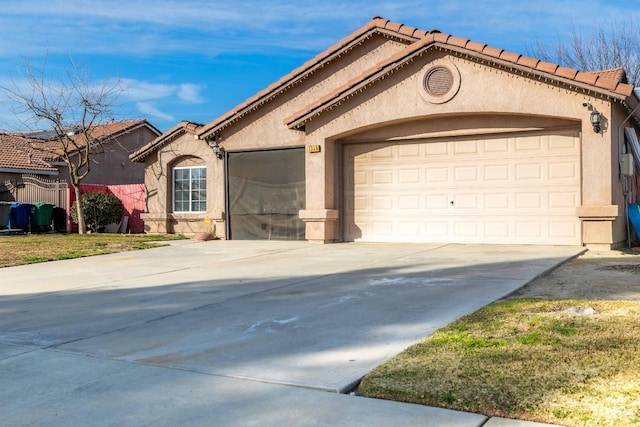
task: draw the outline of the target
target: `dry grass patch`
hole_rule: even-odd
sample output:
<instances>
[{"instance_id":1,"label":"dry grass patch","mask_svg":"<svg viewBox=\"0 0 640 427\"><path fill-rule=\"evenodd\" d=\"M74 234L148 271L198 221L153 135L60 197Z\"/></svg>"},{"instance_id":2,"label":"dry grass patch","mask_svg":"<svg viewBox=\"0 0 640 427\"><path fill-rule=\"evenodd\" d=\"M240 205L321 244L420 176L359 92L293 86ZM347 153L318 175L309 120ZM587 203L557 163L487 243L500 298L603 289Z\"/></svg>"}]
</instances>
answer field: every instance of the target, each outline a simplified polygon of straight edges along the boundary
<instances>
[{"instance_id":1,"label":"dry grass patch","mask_svg":"<svg viewBox=\"0 0 640 427\"><path fill-rule=\"evenodd\" d=\"M422 404L496 416L572 426L640 426L640 303L619 301L514 299L495 303L457 321L410 348L365 376L360 386L360 393L366 396Z\"/></svg>"},{"instance_id":2,"label":"dry grass patch","mask_svg":"<svg viewBox=\"0 0 640 427\"><path fill-rule=\"evenodd\" d=\"M25 235L12 235L0 236L0 267L5 267L57 260L75 258L156 247L160 241L167 240L184 239L182 235L149 235L127 234L29 234Z\"/></svg>"}]
</instances>

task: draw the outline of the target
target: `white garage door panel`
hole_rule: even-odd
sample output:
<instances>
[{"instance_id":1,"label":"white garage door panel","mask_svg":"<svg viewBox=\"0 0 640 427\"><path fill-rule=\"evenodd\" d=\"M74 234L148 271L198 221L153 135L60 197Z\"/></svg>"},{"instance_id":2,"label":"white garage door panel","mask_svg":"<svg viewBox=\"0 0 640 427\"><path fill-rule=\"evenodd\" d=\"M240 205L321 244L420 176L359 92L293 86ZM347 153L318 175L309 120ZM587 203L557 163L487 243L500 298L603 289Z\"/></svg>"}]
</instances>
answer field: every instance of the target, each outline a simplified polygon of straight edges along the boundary
<instances>
[{"instance_id":1,"label":"white garage door panel","mask_svg":"<svg viewBox=\"0 0 640 427\"><path fill-rule=\"evenodd\" d=\"M401 144L377 143L345 145L345 205L344 226L345 240L487 243L560 244L581 244L580 222L574 213L580 202L580 148L577 133L567 133L562 135L546 135L480 140L462 140L445 142Z\"/></svg>"}]
</instances>

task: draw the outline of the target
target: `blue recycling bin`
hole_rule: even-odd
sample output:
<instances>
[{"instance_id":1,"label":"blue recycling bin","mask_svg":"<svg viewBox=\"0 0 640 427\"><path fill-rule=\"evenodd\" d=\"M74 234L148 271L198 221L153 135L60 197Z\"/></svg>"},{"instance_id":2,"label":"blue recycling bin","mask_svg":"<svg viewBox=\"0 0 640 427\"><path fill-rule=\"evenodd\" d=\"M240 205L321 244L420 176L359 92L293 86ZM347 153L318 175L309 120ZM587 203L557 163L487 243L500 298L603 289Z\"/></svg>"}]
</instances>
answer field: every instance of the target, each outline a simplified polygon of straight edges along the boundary
<instances>
[{"instance_id":1,"label":"blue recycling bin","mask_svg":"<svg viewBox=\"0 0 640 427\"><path fill-rule=\"evenodd\" d=\"M17 229L21 229L25 232L29 230L31 211L31 204L27 203L17 202L12 202L10 206L10 212L8 225L10 229L14 230Z\"/></svg>"},{"instance_id":2,"label":"blue recycling bin","mask_svg":"<svg viewBox=\"0 0 640 427\"><path fill-rule=\"evenodd\" d=\"M10 213L11 207L10 209L11 203L12 202L0 201L0 229L4 229L8 228L8 225Z\"/></svg>"},{"instance_id":3,"label":"blue recycling bin","mask_svg":"<svg viewBox=\"0 0 640 427\"><path fill-rule=\"evenodd\" d=\"M629 220L635 231L637 238L640 238L640 208L638 204L628 204L628 216Z\"/></svg>"}]
</instances>

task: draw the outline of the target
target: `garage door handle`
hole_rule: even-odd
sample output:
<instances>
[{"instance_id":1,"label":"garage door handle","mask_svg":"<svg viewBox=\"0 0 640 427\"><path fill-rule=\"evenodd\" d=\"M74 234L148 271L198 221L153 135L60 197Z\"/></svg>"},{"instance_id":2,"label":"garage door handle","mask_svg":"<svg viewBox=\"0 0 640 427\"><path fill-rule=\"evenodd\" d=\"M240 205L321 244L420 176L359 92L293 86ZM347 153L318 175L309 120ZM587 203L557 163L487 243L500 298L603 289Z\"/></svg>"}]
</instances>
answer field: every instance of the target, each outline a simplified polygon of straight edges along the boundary
<instances>
[{"instance_id":1,"label":"garage door handle","mask_svg":"<svg viewBox=\"0 0 640 427\"><path fill-rule=\"evenodd\" d=\"M450 205L453 206L454 206L454 201L450 201Z\"/></svg>"}]
</instances>

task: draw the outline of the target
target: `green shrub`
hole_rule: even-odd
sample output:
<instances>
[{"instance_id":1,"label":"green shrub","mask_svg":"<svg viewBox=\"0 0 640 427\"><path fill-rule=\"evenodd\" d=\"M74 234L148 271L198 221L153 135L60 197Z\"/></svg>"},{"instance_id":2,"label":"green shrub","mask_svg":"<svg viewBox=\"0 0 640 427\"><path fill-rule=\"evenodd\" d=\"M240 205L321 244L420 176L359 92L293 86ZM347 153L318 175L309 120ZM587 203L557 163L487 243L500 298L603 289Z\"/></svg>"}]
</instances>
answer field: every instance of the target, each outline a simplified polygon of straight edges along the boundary
<instances>
[{"instance_id":1,"label":"green shrub","mask_svg":"<svg viewBox=\"0 0 640 427\"><path fill-rule=\"evenodd\" d=\"M81 195L81 205L84 213L86 228L93 232L100 232L104 231L105 226L112 223L119 223L124 215L124 207L121 201L114 195L109 193L95 192L89 192ZM71 210L71 214L73 221L77 223L77 201L75 201Z\"/></svg>"}]
</instances>

